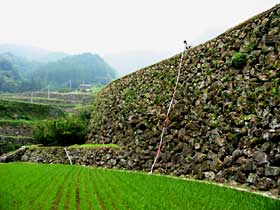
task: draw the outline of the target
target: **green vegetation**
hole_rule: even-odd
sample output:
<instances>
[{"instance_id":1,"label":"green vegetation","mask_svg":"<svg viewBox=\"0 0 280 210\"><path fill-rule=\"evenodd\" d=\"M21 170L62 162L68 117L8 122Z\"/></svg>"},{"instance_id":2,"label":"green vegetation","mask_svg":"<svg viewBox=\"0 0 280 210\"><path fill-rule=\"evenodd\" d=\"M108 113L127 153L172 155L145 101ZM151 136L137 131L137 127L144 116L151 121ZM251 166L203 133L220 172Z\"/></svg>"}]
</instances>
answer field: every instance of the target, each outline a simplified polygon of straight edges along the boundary
<instances>
[{"instance_id":1,"label":"green vegetation","mask_svg":"<svg viewBox=\"0 0 280 210\"><path fill-rule=\"evenodd\" d=\"M6 54L0 54L0 92L5 92L10 91L8 92L26 91L36 89L40 89L41 87L39 82L29 79L27 79L23 76L25 69L29 67L29 64L24 62L23 60L16 57L8 53L4 53Z\"/></svg>"},{"instance_id":2,"label":"green vegetation","mask_svg":"<svg viewBox=\"0 0 280 210\"><path fill-rule=\"evenodd\" d=\"M32 139L32 137L22 136L19 135L15 136L4 135L0 135L0 137L5 137L13 139L22 139L20 138L28 139Z\"/></svg>"},{"instance_id":3,"label":"green vegetation","mask_svg":"<svg viewBox=\"0 0 280 210\"><path fill-rule=\"evenodd\" d=\"M116 73L100 56L86 53L80 55L68 56L64 55L59 59L50 59L50 62L37 62L20 57L18 57L10 53L9 49L4 53L2 53L1 46L0 44L0 92L21 92L45 89L48 87L55 90L62 89L69 90L78 88L81 83L97 85L102 85L106 84L113 79L116 78Z\"/></svg>"},{"instance_id":4,"label":"green vegetation","mask_svg":"<svg viewBox=\"0 0 280 210\"><path fill-rule=\"evenodd\" d=\"M0 100L0 125L2 128L4 136L0 142L0 155L19 148L20 146L36 143L40 143L47 146L52 145L60 145L83 144L86 131L86 124L90 117L90 114L92 110L92 106L82 106L82 103L85 104L89 103L92 94L68 93L70 94L49 93L54 98L44 98L47 93L41 92L36 92L37 97L33 97L33 101L37 101L36 99L43 100L47 103L58 103L53 105L40 104L27 102L17 101L26 99L30 100L30 97L26 97L31 93L6 93L0 95L0 96L6 100ZM67 117L61 109L65 109L65 111L72 112L74 116ZM13 130L8 137L4 131L10 129ZM33 130L35 137L39 140L35 142L34 138L30 138ZM22 131L25 136L18 136ZM71 101L71 105L67 103ZM14 138L17 141L13 141Z\"/></svg>"},{"instance_id":5,"label":"green vegetation","mask_svg":"<svg viewBox=\"0 0 280 210\"><path fill-rule=\"evenodd\" d=\"M20 120L22 119L18 120L8 120L10 119L6 120L0 119L0 126L6 126L4 125L11 126L15 126L13 127L20 126L24 126L22 125L29 127L33 127L31 126L37 123L37 121L35 120Z\"/></svg>"},{"instance_id":6,"label":"green vegetation","mask_svg":"<svg viewBox=\"0 0 280 210\"><path fill-rule=\"evenodd\" d=\"M81 145L76 144L69 146L69 148L114 148L119 149L120 147L118 145L114 144L83 144Z\"/></svg>"},{"instance_id":7,"label":"green vegetation","mask_svg":"<svg viewBox=\"0 0 280 210\"><path fill-rule=\"evenodd\" d=\"M247 61L247 54L245 53L239 52L237 52L233 54L232 59L232 67L237 68L235 69L241 68L245 66Z\"/></svg>"},{"instance_id":8,"label":"green vegetation","mask_svg":"<svg viewBox=\"0 0 280 210\"><path fill-rule=\"evenodd\" d=\"M126 89L124 93L125 99L126 102L130 102L134 100L134 98L135 100L137 96L135 90L134 90L130 88L129 88L127 89Z\"/></svg>"},{"instance_id":9,"label":"green vegetation","mask_svg":"<svg viewBox=\"0 0 280 210\"><path fill-rule=\"evenodd\" d=\"M21 145L15 144L6 144L0 143L0 155L1 155L8 152L16 150L21 147Z\"/></svg>"},{"instance_id":10,"label":"green vegetation","mask_svg":"<svg viewBox=\"0 0 280 210\"><path fill-rule=\"evenodd\" d=\"M29 164L24 163L0 164L0 182L5 184L0 185L0 208L5 210L60 209L113 209L154 210L171 210L202 210L240 210L275 210L280 208L280 201L258 195L209 184L188 180L177 179L161 176L102 169L96 169L78 166L60 165Z\"/></svg>"},{"instance_id":11,"label":"green vegetation","mask_svg":"<svg viewBox=\"0 0 280 210\"><path fill-rule=\"evenodd\" d=\"M0 100L0 117L3 121L3 119L7 120L12 119L19 120L17 119L28 120L38 120L51 118L60 117L64 116L64 112L59 109L48 105L31 103L21 102L12 101L6 100Z\"/></svg>"},{"instance_id":12,"label":"green vegetation","mask_svg":"<svg viewBox=\"0 0 280 210\"><path fill-rule=\"evenodd\" d=\"M61 108L63 111L63 109L72 108L76 108L80 106L82 106L82 101L71 101L62 99L48 98L33 97L32 99L32 103L48 105L52 105L54 107ZM13 96L12 97L6 96L1 97L6 100L18 102L24 102L31 103L31 97L27 97Z\"/></svg>"},{"instance_id":13,"label":"green vegetation","mask_svg":"<svg viewBox=\"0 0 280 210\"><path fill-rule=\"evenodd\" d=\"M98 92L105 86L102 85L94 85L96 86L92 86L91 91L92 96L95 97Z\"/></svg>"},{"instance_id":14,"label":"green vegetation","mask_svg":"<svg viewBox=\"0 0 280 210\"><path fill-rule=\"evenodd\" d=\"M42 144L46 146L67 146L75 144L81 144L85 143L86 127L86 121L80 119L71 115L70 115L65 118L61 118L50 120L41 121L35 125L33 133L34 137L38 142L38 143Z\"/></svg>"}]
</instances>

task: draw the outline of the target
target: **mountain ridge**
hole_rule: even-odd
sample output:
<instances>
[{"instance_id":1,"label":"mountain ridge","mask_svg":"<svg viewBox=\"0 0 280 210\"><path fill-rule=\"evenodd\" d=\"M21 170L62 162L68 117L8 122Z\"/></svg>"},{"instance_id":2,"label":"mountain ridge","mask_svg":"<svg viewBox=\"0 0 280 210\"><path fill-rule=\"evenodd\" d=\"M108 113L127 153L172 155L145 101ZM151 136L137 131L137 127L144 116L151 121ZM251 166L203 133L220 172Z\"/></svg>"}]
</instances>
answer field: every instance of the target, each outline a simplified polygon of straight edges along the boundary
<instances>
[{"instance_id":1,"label":"mountain ridge","mask_svg":"<svg viewBox=\"0 0 280 210\"><path fill-rule=\"evenodd\" d=\"M24 58L29 60L30 61L43 62L45 63L50 61L54 61L58 60L67 56L69 56L69 54L62 52L54 52L41 48L31 46L27 45L17 44L0 44L0 53L6 53L8 52L18 57Z\"/></svg>"},{"instance_id":2,"label":"mountain ridge","mask_svg":"<svg viewBox=\"0 0 280 210\"><path fill-rule=\"evenodd\" d=\"M5 53L0 53L0 80L2 84L0 86L0 91L9 92L19 92L24 91L39 90L43 87L49 86L50 88L57 89L63 88L69 89L70 87L69 81L72 80L72 88L78 88L80 83L84 83L96 85L103 85L116 78L116 71L111 67L97 54L86 53L75 55L67 56L59 60L46 62L39 62L31 61L23 57L14 56L10 51ZM5 71L5 66L10 68Z\"/></svg>"}]
</instances>

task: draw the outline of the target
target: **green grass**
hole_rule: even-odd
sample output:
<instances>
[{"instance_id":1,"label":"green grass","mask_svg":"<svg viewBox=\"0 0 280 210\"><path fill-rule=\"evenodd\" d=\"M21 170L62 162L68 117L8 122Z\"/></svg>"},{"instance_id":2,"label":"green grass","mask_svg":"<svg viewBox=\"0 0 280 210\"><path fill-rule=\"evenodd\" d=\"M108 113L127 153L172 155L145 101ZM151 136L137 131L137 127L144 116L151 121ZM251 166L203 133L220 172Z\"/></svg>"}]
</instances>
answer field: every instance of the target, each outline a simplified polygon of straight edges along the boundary
<instances>
[{"instance_id":1,"label":"green grass","mask_svg":"<svg viewBox=\"0 0 280 210\"><path fill-rule=\"evenodd\" d=\"M11 163L9 164L0 164L0 205L0 209L6 210L59 209L93 209L102 210L106 209L157 210L238 210L275 210L280 209L280 201L258 195L209 184L198 182L172 178L164 176L151 175L140 173L100 169L96 169L87 167L64 165L56 165L21 163Z\"/></svg>"},{"instance_id":2,"label":"green grass","mask_svg":"<svg viewBox=\"0 0 280 210\"><path fill-rule=\"evenodd\" d=\"M33 101L35 102L36 101L49 101L66 103L70 102L73 103L77 103L77 101L74 101L62 99L51 98L39 97L33 97ZM4 97L4 99L11 100L16 99L14 100L22 101L20 100L27 101L31 101L31 97L29 96L8 96Z\"/></svg>"},{"instance_id":3,"label":"green grass","mask_svg":"<svg viewBox=\"0 0 280 210\"><path fill-rule=\"evenodd\" d=\"M29 103L25 102L20 102L5 100L0 100L0 118L6 120L10 119L17 120L21 119L26 120L37 120L49 118L58 117L64 116L64 115L63 111L57 108L48 105L42 104Z\"/></svg>"},{"instance_id":4,"label":"green grass","mask_svg":"<svg viewBox=\"0 0 280 210\"><path fill-rule=\"evenodd\" d=\"M22 136L18 135L14 136L10 135L4 135L0 134L0 137L5 137L11 139L34 139L32 137L26 136Z\"/></svg>"},{"instance_id":5,"label":"green grass","mask_svg":"<svg viewBox=\"0 0 280 210\"><path fill-rule=\"evenodd\" d=\"M71 149L86 148L111 148L120 149L120 147L118 145L114 144L83 144L81 145L76 144L66 147ZM43 148L41 149L50 148L64 148L64 146L47 146L31 145L27 145L27 147L31 149L36 148Z\"/></svg>"},{"instance_id":6,"label":"green grass","mask_svg":"<svg viewBox=\"0 0 280 210\"><path fill-rule=\"evenodd\" d=\"M39 122L36 120L25 120L21 119L17 120L13 120L9 119L5 120L6 119L0 119L0 126L5 126L3 125L10 126L25 126L32 127L32 125L36 125L35 124Z\"/></svg>"},{"instance_id":7,"label":"green grass","mask_svg":"<svg viewBox=\"0 0 280 210\"><path fill-rule=\"evenodd\" d=\"M114 148L119 149L120 147L118 145L114 144L84 144L80 145L77 144L69 146L69 148Z\"/></svg>"}]
</instances>

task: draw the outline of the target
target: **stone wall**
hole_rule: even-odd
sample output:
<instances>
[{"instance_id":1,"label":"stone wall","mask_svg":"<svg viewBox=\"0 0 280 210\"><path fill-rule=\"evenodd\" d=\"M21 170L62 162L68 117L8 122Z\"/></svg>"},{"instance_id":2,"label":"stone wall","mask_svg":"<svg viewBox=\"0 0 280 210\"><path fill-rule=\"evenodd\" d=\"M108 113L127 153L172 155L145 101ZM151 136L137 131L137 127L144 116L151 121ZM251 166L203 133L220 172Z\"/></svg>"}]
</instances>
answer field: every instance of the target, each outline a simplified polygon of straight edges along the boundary
<instances>
[{"instance_id":1,"label":"stone wall","mask_svg":"<svg viewBox=\"0 0 280 210\"><path fill-rule=\"evenodd\" d=\"M172 110L164 138L164 145L155 171L166 174L174 174L180 176L193 176L200 179L207 178L220 182L232 180L241 183L246 183L262 190L277 189L279 194L280 184L280 89L280 62L279 58L280 40L280 4L231 29L214 39L206 43L187 50L183 62L182 71L176 96L176 102ZM121 145L125 154L125 159L134 169L148 171L154 158L168 105L173 92L180 55L171 58L114 81L101 91L95 101L95 110L92 115L87 138L89 143L115 143Z\"/></svg>"},{"instance_id":2,"label":"stone wall","mask_svg":"<svg viewBox=\"0 0 280 210\"><path fill-rule=\"evenodd\" d=\"M0 135L0 155L1 155L10 151L16 150L17 149L24 145L27 145L36 143L35 139L31 138L33 137L23 136L4 136Z\"/></svg>"},{"instance_id":3,"label":"stone wall","mask_svg":"<svg viewBox=\"0 0 280 210\"><path fill-rule=\"evenodd\" d=\"M19 148L24 145L33 144L35 143L35 140L31 137L33 136L32 131L33 130L31 126L24 125L18 126L4 125L0 125L0 155Z\"/></svg>"},{"instance_id":4,"label":"stone wall","mask_svg":"<svg viewBox=\"0 0 280 210\"><path fill-rule=\"evenodd\" d=\"M69 155L71 159L73 164L84 165L89 165L98 167L117 168L123 168L127 165L125 161L122 157L122 153L119 149L115 148L102 147L100 148L68 148ZM19 161L39 163L58 164L71 164L67 156L63 147L26 147L24 146L16 151L0 156L0 162L8 162Z\"/></svg>"}]
</instances>

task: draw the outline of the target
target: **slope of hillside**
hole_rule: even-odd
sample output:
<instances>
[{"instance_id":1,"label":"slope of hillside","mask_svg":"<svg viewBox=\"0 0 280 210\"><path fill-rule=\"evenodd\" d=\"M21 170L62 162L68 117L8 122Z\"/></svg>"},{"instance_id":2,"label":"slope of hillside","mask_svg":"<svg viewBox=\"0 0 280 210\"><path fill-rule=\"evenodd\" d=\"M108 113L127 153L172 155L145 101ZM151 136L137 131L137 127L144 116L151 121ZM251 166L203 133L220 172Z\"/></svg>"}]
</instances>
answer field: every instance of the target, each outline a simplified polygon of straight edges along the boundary
<instances>
[{"instance_id":1,"label":"slope of hillside","mask_svg":"<svg viewBox=\"0 0 280 210\"><path fill-rule=\"evenodd\" d=\"M41 86L39 81L35 81L30 79L27 79L26 76L29 72L35 69L39 64L35 62L30 62L24 59L22 59L13 55L9 53L2 53L4 54L0 54L0 92L10 92L25 91L37 89L41 89Z\"/></svg>"},{"instance_id":2,"label":"slope of hillside","mask_svg":"<svg viewBox=\"0 0 280 210\"><path fill-rule=\"evenodd\" d=\"M230 180L251 185L258 189L265 190L274 189L278 195L280 187L280 87L280 62L279 58L280 42L280 4L271 9L243 23L208 42L188 50L183 60L183 66L176 97L176 103L171 112L167 130L164 139L164 146L156 170L162 173L170 173L178 175L189 175L199 178L206 178L222 182ZM179 62L180 54L171 58L141 70L115 81L102 90L95 101L95 107L89 129L88 142L97 143L116 143L122 145L124 149L123 159L127 162L127 168L149 170L153 160L170 98L173 92L175 77Z\"/></svg>"}]
</instances>

